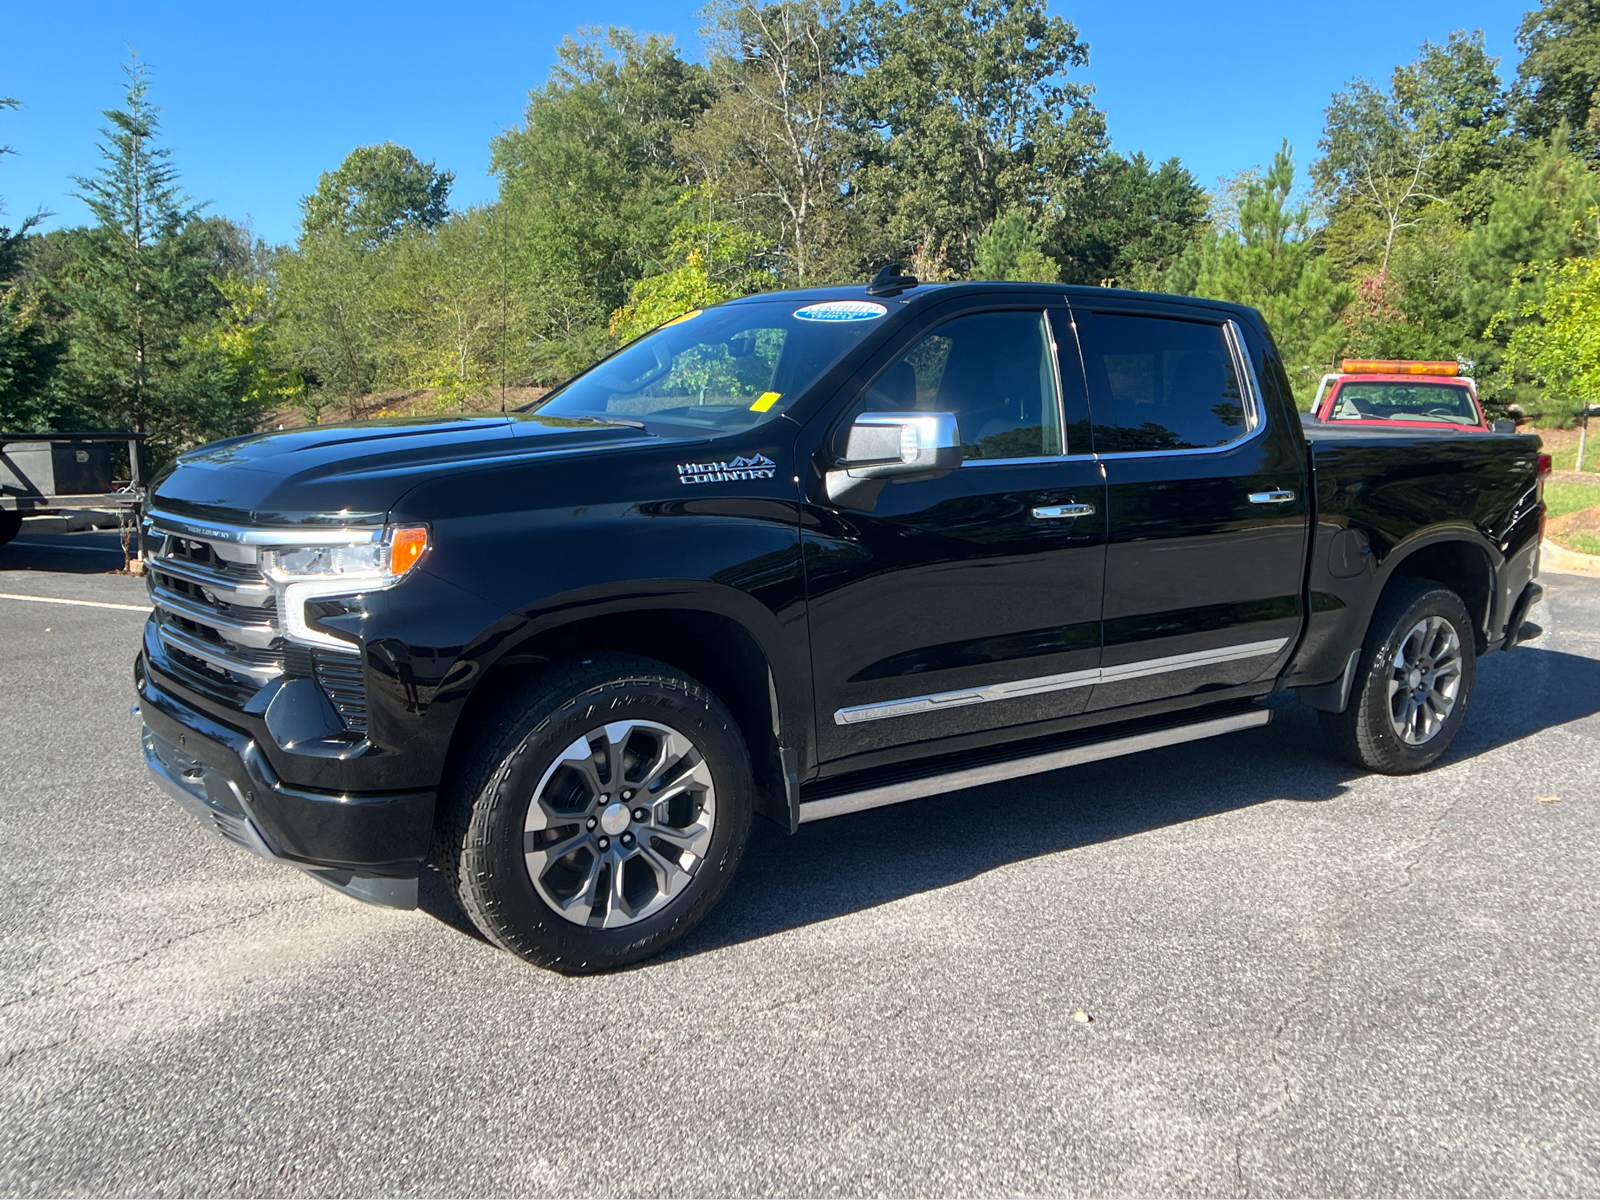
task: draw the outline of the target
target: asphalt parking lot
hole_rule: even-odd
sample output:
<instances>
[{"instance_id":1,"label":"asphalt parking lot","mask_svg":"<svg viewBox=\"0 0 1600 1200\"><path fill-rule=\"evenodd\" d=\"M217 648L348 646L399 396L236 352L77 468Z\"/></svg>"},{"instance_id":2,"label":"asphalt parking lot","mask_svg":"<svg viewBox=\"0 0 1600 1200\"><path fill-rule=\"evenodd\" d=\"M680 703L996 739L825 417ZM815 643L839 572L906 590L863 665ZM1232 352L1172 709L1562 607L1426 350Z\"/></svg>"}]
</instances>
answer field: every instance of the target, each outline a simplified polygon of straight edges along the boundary
<instances>
[{"instance_id":1,"label":"asphalt parking lot","mask_svg":"<svg viewBox=\"0 0 1600 1200\"><path fill-rule=\"evenodd\" d=\"M807 826L793 839L761 825L729 898L680 953L611 978L567 979L526 966L473 937L435 884L416 913L370 909L210 835L144 779L130 681L144 588L113 574L112 535L29 534L0 551L0 593L91 601L79 606L0 597L0 1191L9 1194L1352 1194L1592 1195L1600 1191L1600 581L1549 575L1538 642L1483 661L1467 726L1443 766L1416 778L1364 777L1326 757L1313 714L1283 702L1269 728Z\"/></svg>"}]
</instances>

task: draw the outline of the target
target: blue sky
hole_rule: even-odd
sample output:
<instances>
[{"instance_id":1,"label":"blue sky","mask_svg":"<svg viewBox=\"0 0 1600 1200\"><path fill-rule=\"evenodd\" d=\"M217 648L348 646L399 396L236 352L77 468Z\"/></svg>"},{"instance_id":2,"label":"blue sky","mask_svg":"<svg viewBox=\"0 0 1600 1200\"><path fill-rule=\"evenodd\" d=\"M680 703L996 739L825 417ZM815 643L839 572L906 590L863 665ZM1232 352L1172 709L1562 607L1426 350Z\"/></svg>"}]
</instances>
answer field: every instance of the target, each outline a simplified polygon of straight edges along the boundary
<instances>
[{"instance_id":1,"label":"blue sky","mask_svg":"<svg viewBox=\"0 0 1600 1200\"><path fill-rule=\"evenodd\" d=\"M486 173L490 137L519 120L526 92L544 81L560 36L583 24L612 23L671 33L695 56L697 0L421 4L408 0L363 5L282 0L273 4L53 2L9 5L0 50L0 95L13 94L27 107L0 115L0 141L18 152L0 159L0 194L11 221L40 207L54 211L53 225L85 219L70 176L94 171L99 110L120 103L120 61L131 43L153 67L152 101L164 108L164 133L188 192L274 241L293 239L300 198L356 145L392 139L458 173L453 202L462 205L492 198L495 184ZM1514 72L1516 23L1534 0L1340 0L1312 4L1289 0L1051 0L1051 9L1075 22L1092 49L1084 80L1094 84L1116 148L1161 159L1177 153L1208 188L1220 176L1268 161L1283 137L1294 143L1302 167L1312 156L1330 93L1354 75L1384 79L1426 39L1442 42L1452 29L1482 27L1505 75Z\"/></svg>"}]
</instances>

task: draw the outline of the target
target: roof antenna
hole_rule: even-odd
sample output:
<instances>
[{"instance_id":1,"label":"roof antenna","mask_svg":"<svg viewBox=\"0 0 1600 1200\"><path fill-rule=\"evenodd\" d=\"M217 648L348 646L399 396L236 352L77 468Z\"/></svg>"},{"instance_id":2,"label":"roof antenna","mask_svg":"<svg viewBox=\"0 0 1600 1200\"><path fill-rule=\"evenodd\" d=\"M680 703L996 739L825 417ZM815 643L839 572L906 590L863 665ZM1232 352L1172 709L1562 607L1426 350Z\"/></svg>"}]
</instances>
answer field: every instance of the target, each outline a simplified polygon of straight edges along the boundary
<instances>
[{"instance_id":1,"label":"roof antenna","mask_svg":"<svg viewBox=\"0 0 1600 1200\"><path fill-rule=\"evenodd\" d=\"M919 281L915 276L905 273L901 263L890 263L882 268L866 288L867 294L873 296L892 297L919 285Z\"/></svg>"}]
</instances>

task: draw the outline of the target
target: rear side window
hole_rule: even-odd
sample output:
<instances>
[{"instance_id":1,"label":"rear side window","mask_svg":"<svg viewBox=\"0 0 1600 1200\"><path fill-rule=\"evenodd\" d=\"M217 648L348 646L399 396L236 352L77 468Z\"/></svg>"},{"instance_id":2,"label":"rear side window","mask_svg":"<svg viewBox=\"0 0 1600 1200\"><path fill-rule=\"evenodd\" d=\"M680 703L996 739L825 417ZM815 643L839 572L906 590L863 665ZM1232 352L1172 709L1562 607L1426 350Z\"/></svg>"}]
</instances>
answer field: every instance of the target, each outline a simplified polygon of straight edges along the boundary
<instances>
[{"instance_id":1,"label":"rear side window","mask_svg":"<svg viewBox=\"0 0 1600 1200\"><path fill-rule=\"evenodd\" d=\"M1083 350L1090 391L1096 453L1199 449L1223 445L1245 436L1250 427L1244 396L1223 325L1159 317L1097 313L1079 326L1084 330Z\"/></svg>"}]
</instances>

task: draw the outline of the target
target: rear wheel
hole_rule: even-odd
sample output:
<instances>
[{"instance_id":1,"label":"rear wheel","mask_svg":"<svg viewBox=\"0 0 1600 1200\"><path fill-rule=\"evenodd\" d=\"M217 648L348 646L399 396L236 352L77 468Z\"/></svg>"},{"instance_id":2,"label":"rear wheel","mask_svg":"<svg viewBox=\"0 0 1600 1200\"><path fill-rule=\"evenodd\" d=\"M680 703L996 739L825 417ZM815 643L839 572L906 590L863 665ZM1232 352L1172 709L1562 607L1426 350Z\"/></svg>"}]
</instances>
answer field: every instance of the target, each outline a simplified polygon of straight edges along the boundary
<instances>
[{"instance_id":1,"label":"rear wheel","mask_svg":"<svg viewBox=\"0 0 1600 1200\"><path fill-rule=\"evenodd\" d=\"M1335 752L1366 769L1387 774L1403 774L1426 769L1448 749L1465 717L1475 676L1475 644L1472 622L1460 597L1444 585L1424 580L1405 580L1384 597L1370 627L1356 681L1344 713L1319 713L1323 730Z\"/></svg>"},{"instance_id":2,"label":"rear wheel","mask_svg":"<svg viewBox=\"0 0 1600 1200\"><path fill-rule=\"evenodd\" d=\"M0 510L0 545L8 543L14 539L20 532L23 526L23 513L19 510Z\"/></svg>"},{"instance_id":3,"label":"rear wheel","mask_svg":"<svg viewBox=\"0 0 1600 1200\"><path fill-rule=\"evenodd\" d=\"M596 655L552 669L506 697L493 724L481 732L460 779L441 805L438 862L464 910L490 941L532 962L573 974L619 968L659 952L687 934L709 913L730 883L750 832L753 784L748 756L733 718L714 695L659 662L634 656Z\"/></svg>"}]
</instances>

